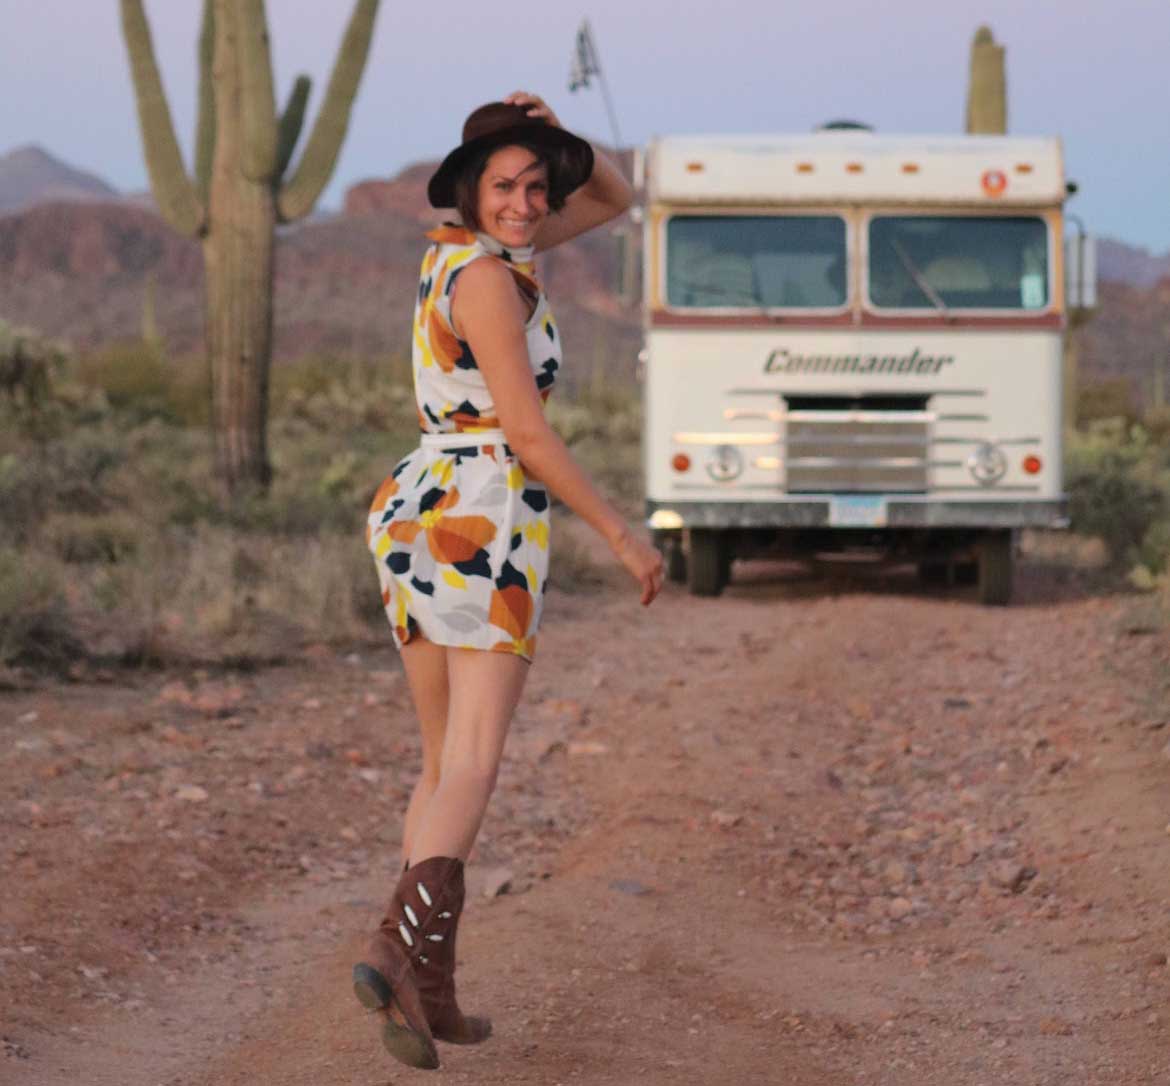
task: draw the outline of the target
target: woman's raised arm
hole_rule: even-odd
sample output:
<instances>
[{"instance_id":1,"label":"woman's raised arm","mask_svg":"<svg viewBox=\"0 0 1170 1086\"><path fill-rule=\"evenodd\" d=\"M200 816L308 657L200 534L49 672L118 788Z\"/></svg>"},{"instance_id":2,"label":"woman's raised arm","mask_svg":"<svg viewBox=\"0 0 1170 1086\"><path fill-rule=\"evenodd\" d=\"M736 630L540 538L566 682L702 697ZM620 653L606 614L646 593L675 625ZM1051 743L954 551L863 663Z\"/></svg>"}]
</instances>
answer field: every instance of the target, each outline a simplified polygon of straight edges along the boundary
<instances>
[{"instance_id":1,"label":"woman's raised arm","mask_svg":"<svg viewBox=\"0 0 1170 1086\"><path fill-rule=\"evenodd\" d=\"M594 167L589 179L578 189L569 195L562 210L550 214L535 237L535 250L543 251L581 234L616 217L630 207L634 196L633 190L617 165L594 146ZM516 92L504 99L508 104L527 107L527 115L543 117L551 126L562 127L550 107L540 97L524 92Z\"/></svg>"}]
</instances>

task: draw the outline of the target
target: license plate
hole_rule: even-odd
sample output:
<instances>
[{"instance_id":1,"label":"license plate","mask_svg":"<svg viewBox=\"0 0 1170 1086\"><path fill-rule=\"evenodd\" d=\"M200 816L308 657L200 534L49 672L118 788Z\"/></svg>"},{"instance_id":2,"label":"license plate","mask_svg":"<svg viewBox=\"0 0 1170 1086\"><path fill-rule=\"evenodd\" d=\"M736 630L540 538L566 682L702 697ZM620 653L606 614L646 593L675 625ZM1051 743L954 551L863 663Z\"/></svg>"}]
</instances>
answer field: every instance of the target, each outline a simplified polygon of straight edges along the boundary
<instances>
[{"instance_id":1,"label":"license plate","mask_svg":"<svg viewBox=\"0 0 1170 1086\"><path fill-rule=\"evenodd\" d=\"M887 503L883 496L845 496L830 498L829 526L858 528L863 527L871 528L885 527L887 523Z\"/></svg>"}]
</instances>

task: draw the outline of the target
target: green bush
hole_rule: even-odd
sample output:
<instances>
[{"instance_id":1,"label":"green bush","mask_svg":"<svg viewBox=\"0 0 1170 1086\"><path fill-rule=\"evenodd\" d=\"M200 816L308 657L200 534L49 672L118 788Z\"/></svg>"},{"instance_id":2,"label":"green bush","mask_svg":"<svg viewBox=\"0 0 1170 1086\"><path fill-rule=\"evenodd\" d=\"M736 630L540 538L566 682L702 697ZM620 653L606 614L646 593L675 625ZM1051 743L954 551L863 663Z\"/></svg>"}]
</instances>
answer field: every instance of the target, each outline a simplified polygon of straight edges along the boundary
<instances>
[{"instance_id":1,"label":"green bush","mask_svg":"<svg viewBox=\"0 0 1170 1086\"><path fill-rule=\"evenodd\" d=\"M74 367L75 376L85 387L102 390L112 407L133 410L148 414L166 411L170 379L163 354L155 345L134 341L109 345L78 357Z\"/></svg>"},{"instance_id":2,"label":"green bush","mask_svg":"<svg viewBox=\"0 0 1170 1086\"><path fill-rule=\"evenodd\" d=\"M1151 441L1149 433L1140 425L1128 425L1121 419L1105 419L1091 425L1085 433L1076 435L1068 448L1067 483L1070 500L1070 517L1074 530L1103 539L1115 564L1139 562L1154 573L1163 568L1170 552L1170 533L1165 525L1170 521L1170 453L1165 446Z\"/></svg>"},{"instance_id":3,"label":"green bush","mask_svg":"<svg viewBox=\"0 0 1170 1086\"><path fill-rule=\"evenodd\" d=\"M1087 427L1101 420L1122 419L1129 423L1136 421L1133 386L1129 378L1118 377L1083 383L1078 386L1076 396L1076 417L1078 427Z\"/></svg>"},{"instance_id":4,"label":"green bush","mask_svg":"<svg viewBox=\"0 0 1170 1086\"><path fill-rule=\"evenodd\" d=\"M57 569L47 560L29 551L0 548L0 664L26 663L43 666L58 666L68 663L78 651L78 643L73 631L62 585Z\"/></svg>"},{"instance_id":5,"label":"green bush","mask_svg":"<svg viewBox=\"0 0 1170 1086\"><path fill-rule=\"evenodd\" d=\"M132 515L123 510L94 515L67 512L49 516L42 526L41 537L64 562L77 564L98 563L115 563L127 560L136 552L140 538L141 526Z\"/></svg>"},{"instance_id":6,"label":"green bush","mask_svg":"<svg viewBox=\"0 0 1170 1086\"><path fill-rule=\"evenodd\" d=\"M1138 552L1138 563L1155 576L1170 572L1170 518L1157 521L1150 526L1143 537Z\"/></svg>"}]
</instances>

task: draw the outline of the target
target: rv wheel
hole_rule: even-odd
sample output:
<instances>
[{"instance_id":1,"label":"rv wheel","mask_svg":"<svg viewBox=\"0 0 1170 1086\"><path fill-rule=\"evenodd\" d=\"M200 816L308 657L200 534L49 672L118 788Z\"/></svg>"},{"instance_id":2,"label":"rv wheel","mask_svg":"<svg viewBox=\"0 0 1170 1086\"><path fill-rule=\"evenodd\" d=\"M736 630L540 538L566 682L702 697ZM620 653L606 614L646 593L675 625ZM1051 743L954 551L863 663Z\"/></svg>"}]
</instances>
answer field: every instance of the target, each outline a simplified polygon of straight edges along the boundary
<instances>
[{"instance_id":1,"label":"rv wheel","mask_svg":"<svg viewBox=\"0 0 1170 1086\"><path fill-rule=\"evenodd\" d=\"M719 595L728 581L730 562L728 549L722 532L709 529L692 529L690 533L689 557L687 563L688 584L692 595L713 597Z\"/></svg>"},{"instance_id":2,"label":"rv wheel","mask_svg":"<svg viewBox=\"0 0 1170 1086\"><path fill-rule=\"evenodd\" d=\"M1005 606L1011 601L1013 573L1012 534L1010 530L988 531L978 543L978 571L980 600L984 605Z\"/></svg>"},{"instance_id":3,"label":"rv wheel","mask_svg":"<svg viewBox=\"0 0 1170 1086\"><path fill-rule=\"evenodd\" d=\"M687 564L681 534L677 532L670 532L658 530L651 533L653 543L663 556L666 575L672 583L685 583L687 579Z\"/></svg>"}]
</instances>

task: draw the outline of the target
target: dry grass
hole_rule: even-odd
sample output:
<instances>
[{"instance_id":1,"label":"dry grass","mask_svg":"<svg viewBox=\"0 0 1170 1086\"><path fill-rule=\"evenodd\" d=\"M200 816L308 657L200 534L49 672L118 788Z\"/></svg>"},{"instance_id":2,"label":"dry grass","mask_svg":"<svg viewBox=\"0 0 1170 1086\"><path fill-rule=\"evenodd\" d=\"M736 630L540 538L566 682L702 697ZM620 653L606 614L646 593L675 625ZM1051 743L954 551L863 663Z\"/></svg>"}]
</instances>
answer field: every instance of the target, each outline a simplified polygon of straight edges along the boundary
<instances>
[{"instance_id":1,"label":"dry grass","mask_svg":"<svg viewBox=\"0 0 1170 1086\"><path fill-rule=\"evenodd\" d=\"M276 479L268 494L224 508L214 497L210 440L206 428L206 386L198 366L172 364L146 345L128 345L75 360L56 376L50 399L35 412L11 403L0 407L0 666L67 667L81 659L137 664L185 661L242 663L286 658L310 643L346 644L387 637L375 569L364 543L365 512L379 482L418 439L408 360L310 358L274 371L269 439ZM632 516L640 498L637 401L629 392L594 387L589 403L552 399L549 417L590 471ZM552 581L565 591L593 590L613 576L612 564L558 507Z\"/></svg>"}]
</instances>

